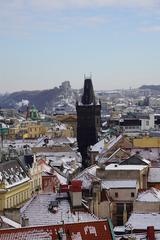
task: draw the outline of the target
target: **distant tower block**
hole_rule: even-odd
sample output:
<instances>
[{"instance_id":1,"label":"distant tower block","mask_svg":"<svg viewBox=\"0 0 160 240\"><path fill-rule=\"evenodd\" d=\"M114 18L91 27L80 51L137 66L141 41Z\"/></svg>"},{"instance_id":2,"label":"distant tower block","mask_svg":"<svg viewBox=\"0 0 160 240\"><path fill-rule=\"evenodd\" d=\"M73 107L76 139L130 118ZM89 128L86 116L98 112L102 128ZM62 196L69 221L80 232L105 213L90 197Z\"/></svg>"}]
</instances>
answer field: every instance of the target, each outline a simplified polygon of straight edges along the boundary
<instances>
[{"instance_id":1,"label":"distant tower block","mask_svg":"<svg viewBox=\"0 0 160 240\"><path fill-rule=\"evenodd\" d=\"M90 78L86 78L84 82L84 91L80 102L77 102L76 106L77 116L77 135L78 147L80 152L82 156L82 162L83 168L85 168L90 165L89 164L87 154L88 147L97 143L98 139L98 133L100 129L101 125L101 105L98 101L97 103L96 101L93 88L92 81Z\"/></svg>"}]
</instances>

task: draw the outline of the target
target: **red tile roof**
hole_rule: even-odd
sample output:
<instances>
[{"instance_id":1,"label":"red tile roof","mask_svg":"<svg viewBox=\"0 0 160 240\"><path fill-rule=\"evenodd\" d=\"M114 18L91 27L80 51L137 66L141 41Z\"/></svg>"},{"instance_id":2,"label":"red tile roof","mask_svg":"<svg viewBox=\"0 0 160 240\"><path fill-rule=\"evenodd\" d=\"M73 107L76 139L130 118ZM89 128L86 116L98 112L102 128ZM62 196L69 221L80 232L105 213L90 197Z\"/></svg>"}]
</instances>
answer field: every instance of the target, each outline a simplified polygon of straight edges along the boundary
<instances>
[{"instance_id":1,"label":"red tile roof","mask_svg":"<svg viewBox=\"0 0 160 240\"><path fill-rule=\"evenodd\" d=\"M65 240L76 240L74 239L83 240L112 240L113 238L112 233L109 222L107 220L105 221L88 222L80 223L66 224L50 226L43 226L33 227L14 229L10 229L0 230L0 239L3 240L27 240L25 239L30 240L36 239L41 240L51 240L60 239L62 238L58 238L59 234L59 232L64 233L66 236Z\"/></svg>"}]
</instances>

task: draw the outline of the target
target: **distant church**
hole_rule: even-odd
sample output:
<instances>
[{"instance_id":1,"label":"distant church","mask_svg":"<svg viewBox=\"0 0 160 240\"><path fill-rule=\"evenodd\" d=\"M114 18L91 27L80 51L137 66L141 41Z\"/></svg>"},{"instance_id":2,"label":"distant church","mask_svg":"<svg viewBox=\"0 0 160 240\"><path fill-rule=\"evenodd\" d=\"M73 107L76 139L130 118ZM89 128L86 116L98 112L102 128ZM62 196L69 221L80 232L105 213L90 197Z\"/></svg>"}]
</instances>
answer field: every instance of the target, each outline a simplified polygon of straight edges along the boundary
<instances>
[{"instance_id":1,"label":"distant church","mask_svg":"<svg viewBox=\"0 0 160 240\"><path fill-rule=\"evenodd\" d=\"M85 168L89 166L89 162L87 154L88 147L97 143L98 139L98 133L100 129L101 125L101 106L100 102L96 102L96 101L93 88L92 81L90 78L86 78L84 82L84 89L82 97L80 102L77 102L76 106L77 116L77 137L78 147L80 152L82 156L82 167Z\"/></svg>"}]
</instances>

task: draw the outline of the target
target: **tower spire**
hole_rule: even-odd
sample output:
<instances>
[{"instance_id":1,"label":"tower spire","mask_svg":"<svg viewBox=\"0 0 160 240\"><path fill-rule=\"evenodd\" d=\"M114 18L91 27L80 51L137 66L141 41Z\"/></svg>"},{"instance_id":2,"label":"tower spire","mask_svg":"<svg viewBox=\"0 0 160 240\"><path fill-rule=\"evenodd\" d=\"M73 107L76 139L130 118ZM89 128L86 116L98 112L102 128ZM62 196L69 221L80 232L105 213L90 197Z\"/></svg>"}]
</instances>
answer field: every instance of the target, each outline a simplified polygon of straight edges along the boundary
<instances>
[{"instance_id":1,"label":"tower spire","mask_svg":"<svg viewBox=\"0 0 160 240\"><path fill-rule=\"evenodd\" d=\"M81 101L82 101L83 104L88 104L95 103L95 99L94 92L93 88L92 81L90 78L86 78L88 79L85 79L84 84L84 90Z\"/></svg>"}]
</instances>

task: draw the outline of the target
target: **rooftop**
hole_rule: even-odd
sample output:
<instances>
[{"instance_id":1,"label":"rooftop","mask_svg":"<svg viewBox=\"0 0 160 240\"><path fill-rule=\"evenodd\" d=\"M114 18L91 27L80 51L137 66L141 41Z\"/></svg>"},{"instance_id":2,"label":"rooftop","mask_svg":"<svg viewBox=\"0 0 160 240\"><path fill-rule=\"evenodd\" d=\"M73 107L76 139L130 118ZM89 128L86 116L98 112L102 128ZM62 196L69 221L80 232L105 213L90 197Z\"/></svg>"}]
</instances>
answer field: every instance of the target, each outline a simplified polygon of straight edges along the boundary
<instances>
[{"instance_id":1,"label":"rooftop","mask_svg":"<svg viewBox=\"0 0 160 240\"><path fill-rule=\"evenodd\" d=\"M120 188L136 188L137 184L137 181L135 180L110 180L112 181L108 180L102 180L102 188L104 189L108 189L117 188L115 189Z\"/></svg>"},{"instance_id":2,"label":"rooftop","mask_svg":"<svg viewBox=\"0 0 160 240\"><path fill-rule=\"evenodd\" d=\"M13 160L7 161L0 163L0 173L1 173L0 177L5 184L5 188L10 188L16 186L25 182L29 181L30 179L25 170L17 159L15 159Z\"/></svg>"},{"instance_id":3,"label":"rooftop","mask_svg":"<svg viewBox=\"0 0 160 240\"><path fill-rule=\"evenodd\" d=\"M28 219L28 226L49 225L53 225L62 223L63 220L64 222L65 223L69 223L82 222L95 221L99 219L95 216L90 214L91 213L79 211L71 212L70 206L67 195L66 193L59 193L61 194L55 193L48 193L46 194L40 194L36 196L29 201L29 205L27 202L22 209L21 207L21 215L24 219ZM51 201L55 201L58 200L58 206L54 213L49 211L48 208Z\"/></svg>"},{"instance_id":4,"label":"rooftop","mask_svg":"<svg viewBox=\"0 0 160 240\"><path fill-rule=\"evenodd\" d=\"M139 170L140 171L144 169L145 168L147 167L144 165L124 165L114 164L110 164L106 166L105 169L106 170Z\"/></svg>"},{"instance_id":5,"label":"rooftop","mask_svg":"<svg viewBox=\"0 0 160 240\"><path fill-rule=\"evenodd\" d=\"M11 227L15 228L19 228L22 226L20 224L4 216L0 216L0 221L1 221L10 226Z\"/></svg>"},{"instance_id":6,"label":"rooftop","mask_svg":"<svg viewBox=\"0 0 160 240\"><path fill-rule=\"evenodd\" d=\"M139 193L137 198L136 201L145 202L160 202L160 190L153 188L149 189L149 190Z\"/></svg>"},{"instance_id":7,"label":"rooftop","mask_svg":"<svg viewBox=\"0 0 160 240\"><path fill-rule=\"evenodd\" d=\"M16 240L14 239L20 240L24 239L31 240L35 239L40 240L52 240L57 239L61 234L61 239L70 240L97 240L101 239L106 240L112 240L113 238L110 226L107 220L103 221L91 221L78 223L70 224L66 224L47 226L33 227L17 229L16 228L16 232L14 229L4 230L0 230L0 232L1 240Z\"/></svg>"},{"instance_id":8,"label":"rooftop","mask_svg":"<svg viewBox=\"0 0 160 240\"><path fill-rule=\"evenodd\" d=\"M152 168L149 168L148 181L148 182L153 183L151 182L155 183L158 182L156 183L160 183L160 167L154 168L150 167Z\"/></svg>"},{"instance_id":9,"label":"rooftop","mask_svg":"<svg viewBox=\"0 0 160 240\"><path fill-rule=\"evenodd\" d=\"M135 230L146 230L148 226L154 226L155 231L156 230L160 230L160 214L156 213L132 213L127 222L127 223L125 224L127 229L127 225L130 225L133 229L133 230L137 231Z\"/></svg>"}]
</instances>

